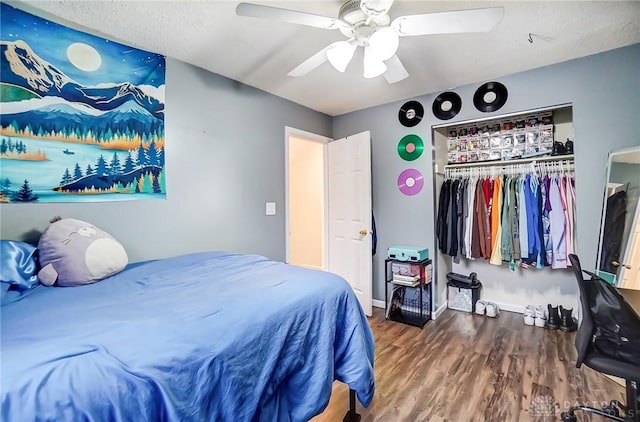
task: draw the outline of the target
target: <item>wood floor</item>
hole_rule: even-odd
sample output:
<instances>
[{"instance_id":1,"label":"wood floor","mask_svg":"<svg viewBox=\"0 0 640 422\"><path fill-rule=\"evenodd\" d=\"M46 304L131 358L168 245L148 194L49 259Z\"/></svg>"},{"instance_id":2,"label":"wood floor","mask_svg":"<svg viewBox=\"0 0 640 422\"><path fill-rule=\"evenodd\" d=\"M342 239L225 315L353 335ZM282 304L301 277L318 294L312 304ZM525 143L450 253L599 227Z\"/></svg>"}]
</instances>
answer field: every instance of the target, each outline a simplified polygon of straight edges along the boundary
<instances>
[{"instance_id":1,"label":"wood floor","mask_svg":"<svg viewBox=\"0 0 640 422\"><path fill-rule=\"evenodd\" d=\"M558 421L560 413L576 403L601 407L601 403L616 399L624 402L624 388L612 380L585 366L576 369L575 333L567 334L559 330L552 331L524 324L522 314L503 312L495 319L447 309L436 321L429 321L422 330L403 324L385 320L383 309L374 308L374 315L369 319L376 341L376 358L375 362L376 392L369 408L357 407L363 422L465 421ZM314 418L313 422L341 422L348 407L348 389L343 383L335 382L330 404L322 414ZM578 420L590 420L587 416Z\"/></svg>"}]
</instances>

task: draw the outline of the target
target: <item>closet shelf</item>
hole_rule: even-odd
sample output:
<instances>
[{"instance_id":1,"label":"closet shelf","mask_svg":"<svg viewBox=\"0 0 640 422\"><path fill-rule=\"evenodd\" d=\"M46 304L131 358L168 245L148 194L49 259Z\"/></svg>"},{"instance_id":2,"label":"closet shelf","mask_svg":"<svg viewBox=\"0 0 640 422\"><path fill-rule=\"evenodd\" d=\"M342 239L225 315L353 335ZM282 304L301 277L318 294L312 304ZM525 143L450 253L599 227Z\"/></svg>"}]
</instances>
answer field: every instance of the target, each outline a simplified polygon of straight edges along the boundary
<instances>
[{"instance_id":1,"label":"closet shelf","mask_svg":"<svg viewBox=\"0 0 640 422\"><path fill-rule=\"evenodd\" d=\"M541 156L517 159L486 161L456 164L450 164L444 165L444 169L475 167L496 166L508 166L514 164L530 163L554 161L569 161L574 160L574 154L566 154L568 155L545 156Z\"/></svg>"}]
</instances>

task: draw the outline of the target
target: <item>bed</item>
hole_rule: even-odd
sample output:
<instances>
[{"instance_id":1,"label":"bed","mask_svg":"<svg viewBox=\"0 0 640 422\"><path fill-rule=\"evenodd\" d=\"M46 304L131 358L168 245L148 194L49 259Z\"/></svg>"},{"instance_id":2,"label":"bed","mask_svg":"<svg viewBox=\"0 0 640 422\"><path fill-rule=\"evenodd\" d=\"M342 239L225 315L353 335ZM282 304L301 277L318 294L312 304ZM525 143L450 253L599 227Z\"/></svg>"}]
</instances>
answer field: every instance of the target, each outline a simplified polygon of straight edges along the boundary
<instances>
[{"instance_id":1,"label":"bed","mask_svg":"<svg viewBox=\"0 0 640 422\"><path fill-rule=\"evenodd\" d=\"M374 394L374 342L368 323L349 285L336 275L275 262L264 257L220 252L205 252L129 265L117 274L96 283L75 287L51 287L40 285L12 297L1 307L1 420L12 421L306 421L326 408L334 379L346 383L364 406L368 406Z\"/></svg>"}]
</instances>

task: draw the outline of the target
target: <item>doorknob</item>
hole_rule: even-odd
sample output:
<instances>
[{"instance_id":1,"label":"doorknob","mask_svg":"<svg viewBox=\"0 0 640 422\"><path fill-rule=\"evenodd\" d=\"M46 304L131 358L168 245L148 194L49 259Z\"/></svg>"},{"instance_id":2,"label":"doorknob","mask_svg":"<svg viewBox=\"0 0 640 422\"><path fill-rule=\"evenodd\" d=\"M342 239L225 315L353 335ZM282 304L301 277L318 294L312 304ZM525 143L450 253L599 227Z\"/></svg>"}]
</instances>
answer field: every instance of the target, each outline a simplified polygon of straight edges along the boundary
<instances>
[{"instance_id":1,"label":"doorknob","mask_svg":"<svg viewBox=\"0 0 640 422\"><path fill-rule=\"evenodd\" d=\"M631 266L628 264L622 264L616 261L612 261L612 266L616 267L623 266L627 269L631 269Z\"/></svg>"},{"instance_id":2,"label":"doorknob","mask_svg":"<svg viewBox=\"0 0 640 422\"><path fill-rule=\"evenodd\" d=\"M368 231L365 229L363 229L359 231L359 234L363 236L367 235Z\"/></svg>"}]
</instances>

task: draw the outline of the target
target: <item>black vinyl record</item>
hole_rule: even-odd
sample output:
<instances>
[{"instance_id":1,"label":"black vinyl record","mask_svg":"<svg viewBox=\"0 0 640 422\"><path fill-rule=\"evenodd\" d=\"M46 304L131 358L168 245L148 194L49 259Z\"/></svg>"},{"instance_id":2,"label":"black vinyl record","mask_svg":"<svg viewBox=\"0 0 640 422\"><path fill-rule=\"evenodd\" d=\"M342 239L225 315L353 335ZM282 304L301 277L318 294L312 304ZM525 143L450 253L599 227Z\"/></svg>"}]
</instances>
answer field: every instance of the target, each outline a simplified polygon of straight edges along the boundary
<instances>
[{"instance_id":1,"label":"black vinyl record","mask_svg":"<svg viewBox=\"0 0 640 422\"><path fill-rule=\"evenodd\" d=\"M451 91L440 94L434 101L432 107L432 111L435 117L441 120L448 120L454 117L461 111L462 101L459 95Z\"/></svg>"},{"instance_id":2,"label":"black vinyl record","mask_svg":"<svg viewBox=\"0 0 640 422\"><path fill-rule=\"evenodd\" d=\"M493 112L499 110L506 103L508 95L507 88L502 84L498 82L487 82L479 87L476 91L473 98L474 105L480 112Z\"/></svg>"},{"instance_id":3,"label":"black vinyl record","mask_svg":"<svg viewBox=\"0 0 640 422\"><path fill-rule=\"evenodd\" d=\"M398 115L399 120L401 124L407 127L412 127L417 125L422 119L424 115L424 109L420 102L414 101L407 101L400 109Z\"/></svg>"}]
</instances>

